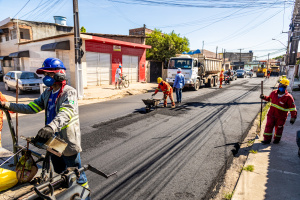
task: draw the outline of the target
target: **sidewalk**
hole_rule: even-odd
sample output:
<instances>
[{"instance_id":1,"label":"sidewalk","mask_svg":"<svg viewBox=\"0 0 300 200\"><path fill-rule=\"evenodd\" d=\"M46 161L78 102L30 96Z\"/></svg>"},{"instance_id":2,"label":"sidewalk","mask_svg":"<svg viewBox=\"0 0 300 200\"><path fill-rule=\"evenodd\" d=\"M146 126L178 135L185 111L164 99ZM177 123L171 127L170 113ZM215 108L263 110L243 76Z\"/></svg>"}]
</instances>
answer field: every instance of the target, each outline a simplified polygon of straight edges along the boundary
<instances>
[{"instance_id":1,"label":"sidewalk","mask_svg":"<svg viewBox=\"0 0 300 200\"><path fill-rule=\"evenodd\" d=\"M260 141L263 140L263 134L264 128L263 126L260 138L255 141L252 149L257 151L257 154L250 153L244 167L250 165L254 165L254 171L251 172L243 170L236 187L232 200L287 200L295 200L300 199L300 159L298 156L298 147L296 143L296 133L300 128L300 120L299 116L294 125L289 124L290 118L290 113L285 125L283 135L280 143L278 144L263 145ZM299 113L300 106L300 91L293 91L292 95L294 96L296 106ZM295 89L297 86L300 82L295 83Z\"/></svg>"}]
</instances>

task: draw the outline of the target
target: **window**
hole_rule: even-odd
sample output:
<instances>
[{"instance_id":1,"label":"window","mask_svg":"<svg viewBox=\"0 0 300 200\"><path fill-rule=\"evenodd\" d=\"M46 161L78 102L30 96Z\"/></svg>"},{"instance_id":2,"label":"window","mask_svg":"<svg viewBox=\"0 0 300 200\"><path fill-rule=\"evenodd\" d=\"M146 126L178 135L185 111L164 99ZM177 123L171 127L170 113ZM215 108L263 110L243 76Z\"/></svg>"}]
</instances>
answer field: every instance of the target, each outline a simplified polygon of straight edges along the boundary
<instances>
[{"instance_id":1,"label":"window","mask_svg":"<svg viewBox=\"0 0 300 200\"><path fill-rule=\"evenodd\" d=\"M15 79L15 73L13 71L11 74L11 78L14 79Z\"/></svg>"},{"instance_id":2,"label":"window","mask_svg":"<svg viewBox=\"0 0 300 200\"><path fill-rule=\"evenodd\" d=\"M175 69L179 68L186 69L191 69L192 67L192 59L171 59L169 62L169 67L167 68L171 69Z\"/></svg>"},{"instance_id":3,"label":"window","mask_svg":"<svg viewBox=\"0 0 300 200\"><path fill-rule=\"evenodd\" d=\"M9 41L9 34L5 34L6 41Z\"/></svg>"},{"instance_id":4,"label":"window","mask_svg":"<svg viewBox=\"0 0 300 200\"><path fill-rule=\"evenodd\" d=\"M11 30L11 40L17 39L17 30Z\"/></svg>"},{"instance_id":5,"label":"window","mask_svg":"<svg viewBox=\"0 0 300 200\"><path fill-rule=\"evenodd\" d=\"M9 77L11 76L11 72L9 72L5 75Z\"/></svg>"},{"instance_id":6,"label":"window","mask_svg":"<svg viewBox=\"0 0 300 200\"><path fill-rule=\"evenodd\" d=\"M30 36L30 30L29 29L25 29L21 28L19 29L20 31L20 39L25 39L30 40L31 39Z\"/></svg>"},{"instance_id":7,"label":"window","mask_svg":"<svg viewBox=\"0 0 300 200\"><path fill-rule=\"evenodd\" d=\"M17 73L17 78L20 79L39 79L39 78L35 73L31 72L25 72L21 73Z\"/></svg>"}]
</instances>

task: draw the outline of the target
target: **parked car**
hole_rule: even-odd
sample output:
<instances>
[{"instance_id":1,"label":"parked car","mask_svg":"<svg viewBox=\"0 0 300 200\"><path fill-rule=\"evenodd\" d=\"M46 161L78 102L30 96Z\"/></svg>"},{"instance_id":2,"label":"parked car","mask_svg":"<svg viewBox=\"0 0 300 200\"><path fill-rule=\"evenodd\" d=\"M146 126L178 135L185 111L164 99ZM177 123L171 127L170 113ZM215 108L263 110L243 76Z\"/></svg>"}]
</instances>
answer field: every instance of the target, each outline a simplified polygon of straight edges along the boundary
<instances>
[{"instance_id":1,"label":"parked car","mask_svg":"<svg viewBox=\"0 0 300 200\"><path fill-rule=\"evenodd\" d=\"M237 77L240 78L246 78L247 75L245 70L241 69L239 69L235 72L237 72Z\"/></svg>"},{"instance_id":2,"label":"parked car","mask_svg":"<svg viewBox=\"0 0 300 200\"><path fill-rule=\"evenodd\" d=\"M5 85L5 89L8 91L12 89L16 89L16 79L18 79L18 82L19 90L18 94L23 94L23 92L28 91L38 91L39 93L40 88L39 86L42 81L38 75L36 73L27 71L10 71L4 76L3 80Z\"/></svg>"},{"instance_id":3,"label":"parked car","mask_svg":"<svg viewBox=\"0 0 300 200\"><path fill-rule=\"evenodd\" d=\"M237 80L237 74L235 70L230 70L231 72L230 81ZM224 76L227 75L227 71L228 73L227 69L224 73Z\"/></svg>"}]
</instances>

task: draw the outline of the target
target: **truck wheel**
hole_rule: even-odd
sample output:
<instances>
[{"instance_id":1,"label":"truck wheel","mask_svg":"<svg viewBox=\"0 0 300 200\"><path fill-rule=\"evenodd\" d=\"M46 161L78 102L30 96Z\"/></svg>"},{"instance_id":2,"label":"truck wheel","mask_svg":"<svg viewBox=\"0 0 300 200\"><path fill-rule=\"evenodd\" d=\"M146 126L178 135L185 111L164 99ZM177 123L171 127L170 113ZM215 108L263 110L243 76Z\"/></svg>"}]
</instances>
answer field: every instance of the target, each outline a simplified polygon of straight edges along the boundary
<instances>
[{"instance_id":1,"label":"truck wheel","mask_svg":"<svg viewBox=\"0 0 300 200\"><path fill-rule=\"evenodd\" d=\"M214 85L214 78L212 78L208 80L208 87L213 87Z\"/></svg>"},{"instance_id":2,"label":"truck wheel","mask_svg":"<svg viewBox=\"0 0 300 200\"><path fill-rule=\"evenodd\" d=\"M214 86L218 86L218 78L217 75L214 79Z\"/></svg>"},{"instance_id":3,"label":"truck wheel","mask_svg":"<svg viewBox=\"0 0 300 200\"><path fill-rule=\"evenodd\" d=\"M198 78L196 82L194 85L193 90L195 91L199 90L200 84L200 82Z\"/></svg>"}]
</instances>

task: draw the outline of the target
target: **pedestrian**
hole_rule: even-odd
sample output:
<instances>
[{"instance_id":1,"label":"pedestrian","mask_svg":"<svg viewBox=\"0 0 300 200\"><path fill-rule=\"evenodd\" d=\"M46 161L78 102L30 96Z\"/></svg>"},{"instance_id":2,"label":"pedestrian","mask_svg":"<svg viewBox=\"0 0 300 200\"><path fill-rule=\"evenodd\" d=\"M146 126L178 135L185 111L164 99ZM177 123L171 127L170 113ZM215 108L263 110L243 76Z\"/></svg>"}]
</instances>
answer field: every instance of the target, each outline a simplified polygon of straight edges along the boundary
<instances>
[{"instance_id":1,"label":"pedestrian","mask_svg":"<svg viewBox=\"0 0 300 200\"><path fill-rule=\"evenodd\" d=\"M290 122L293 125L297 117L297 112L293 97L288 92L286 89L289 84L289 80L287 79L282 79L277 90L275 90L268 96L261 94L260 98L266 101L267 101L271 102L271 106L269 111L267 115L267 121L264 134L264 140L261 142L265 144L270 144L272 137L273 129L275 126L275 131L273 139L273 143L275 144L279 143L282 136L284 126L289 112L291 113L291 117Z\"/></svg>"},{"instance_id":2,"label":"pedestrian","mask_svg":"<svg viewBox=\"0 0 300 200\"><path fill-rule=\"evenodd\" d=\"M158 77L157 80L158 86L155 91L153 95L152 93L152 96L155 96L160 89L161 89L164 95L164 107L168 106L167 105L167 99L168 95L171 101L172 106L170 107L175 108L175 103L173 99L173 90L171 86L160 77Z\"/></svg>"},{"instance_id":3,"label":"pedestrian","mask_svg":"<svg viewBox=\"0 0 300 200\"><path fill-rule=\"evenodd\" d=\"M117 89L117 84L118 86L118 88L121 89L120 84L121 81L119 80L122 74L121 69L122 68L121 64L119 64L119 68L116 69L115 78L115 89Z\"/></svg>"},{"instance_id":4,"label":"pedestrian","mask_svg":"<svg viewBox=\"0 0 300 200\"><path fill-rule=\"evenodd\" d=\"M1 136L3 125L3 112L4 111L0 110L0 149L2 147ZM7 102L7 101L3 94L0 92L0 101L3 102Z\"/></svg>"},{"instance_id":5,"label":"pedestrian","mask_svg":"<svg viewBox=\"0 0 300 200\"><path fill-rule=\"evenodd\" d=\"M220 75L220 84L219 88L222 88L222 84L224 77L224 69L222 69Z\"/></svg>"},{"instance_id":6,"label":"pedestrian","mask_svg":"<svg viewBox=\"0 0 300 200\"><path fill-rule=\"evenodd\" d=\"M64 140L68 144L61 157L51 154L51 158L55 173L62 173L68 167L74 167L81 168L80 152L82 151L81 144L81 138L79 118L78 110L77 95L76 90L72 87L66 84L66 75L65 71L66 69L62 61L56 58L47 58L44 62L41 68L37 69L36 74L44 74L43 82L48 88L43 92L39 98L28 104L19 104L7 102L1 102L2 106L14 112L28 114L34 114L45 110L45 127L39 130L36 139L42 141L46 141L51 137L56 136ZM81 172L80 176L77 180L77 183L84 187L88 188L88 181L85 172Z\"/></svg>"},{"instance_id":7,"label":"pedestrian","mask_svg":"<svg viewBox=\"0 0 300 200\"><path fill-rule=\"evenodd\" d=\"M180 72L182 72L181 68L178 68L177 71L177 76L176 74L174 84L173 86L176 92L176 95L177 103L181 103L182 99L182 90L185 84L185 82L184 75Z\"/></svg>"}]
</instances>

